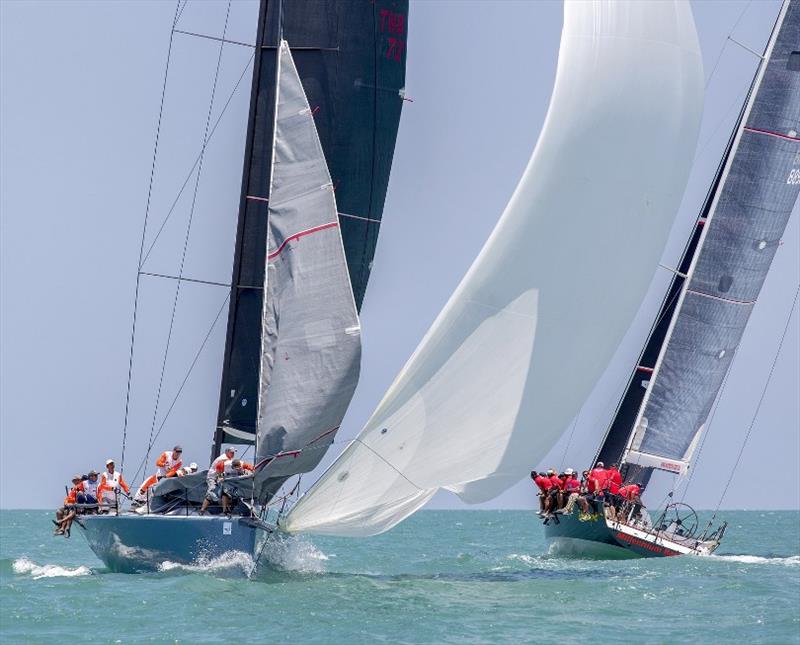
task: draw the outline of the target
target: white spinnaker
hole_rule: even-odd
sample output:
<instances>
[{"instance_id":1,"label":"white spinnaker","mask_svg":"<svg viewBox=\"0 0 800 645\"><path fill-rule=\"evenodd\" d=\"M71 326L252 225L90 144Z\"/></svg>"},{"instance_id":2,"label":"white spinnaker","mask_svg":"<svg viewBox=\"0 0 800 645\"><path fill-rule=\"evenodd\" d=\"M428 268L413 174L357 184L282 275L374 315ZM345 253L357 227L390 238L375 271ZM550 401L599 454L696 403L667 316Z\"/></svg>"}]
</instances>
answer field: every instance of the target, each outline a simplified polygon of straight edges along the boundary
<instances>
[{"instance_id":1,"label":"white spinnaker","mask_svg":"<svg viewBox=\"0 0 800 645\"><path fill-rule=\"evenodd\" d=\"M554 91L541 135L519 185L484 248L359 435L290 512L283 524L286 531L365 536L386 531L423 505L440 487L453 491L469 503L491 499L526 475L555 443L600 376L628 328L651 281L684 190L697 140L703 100L702 61L689 4L680 2L567 2Z\"/></svg>"}]
</instances>

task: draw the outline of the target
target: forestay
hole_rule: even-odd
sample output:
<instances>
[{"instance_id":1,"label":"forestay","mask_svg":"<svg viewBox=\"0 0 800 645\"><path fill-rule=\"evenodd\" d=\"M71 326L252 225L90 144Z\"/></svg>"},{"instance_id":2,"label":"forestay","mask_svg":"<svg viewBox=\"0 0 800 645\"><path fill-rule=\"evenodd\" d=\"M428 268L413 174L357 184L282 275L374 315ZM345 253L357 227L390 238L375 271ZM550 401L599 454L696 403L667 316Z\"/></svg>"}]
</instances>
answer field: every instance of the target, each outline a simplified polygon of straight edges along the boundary
<instances>
[{"instance_id":1,"label":"forestay","mask_svg":"<svg viewBox=\"0 0 800 645\"><path fill-rule=\"evenodd\" d=\"M262 343L258 408L256 496L264 494L264 483L313 469L331 443L351 399L358 380L360 353L360 329L340 234L334 191L310 108L286 41L280 43L272 174L269 200L266 279L262 324Z\"/></svg>"},{"instance_id":2,"label":"forestay","mask_svg":"<svg viewBox=\"0 0 800 645\"><path fill-rule=\"evenodd\" d=\"M579 2L565 4L564 26L554 91L542 133L518 187L481 253L360 434L284 519L285 530L359 536L385 532L420 507L442 487L471 503L491 499L520 479L552 447L601 374L630 324L654 273L690 170L702 110L703 74L697 38L689 6L683 2Z\"/></svg>"},{"instance_id":3,"label":"forestay","mask_svg":"<svg viewBox=\"0 0 800 645\"><path fill-rule=\"evenodd\" d=\"M684 472L734 356L800 191L800 50L800 7L794 2L783 7L755 81L719 187L706 220L703 234L680 298L635 425L636 429L624 459L627 463L676 472Z\"/></svg>"}]
</instances>

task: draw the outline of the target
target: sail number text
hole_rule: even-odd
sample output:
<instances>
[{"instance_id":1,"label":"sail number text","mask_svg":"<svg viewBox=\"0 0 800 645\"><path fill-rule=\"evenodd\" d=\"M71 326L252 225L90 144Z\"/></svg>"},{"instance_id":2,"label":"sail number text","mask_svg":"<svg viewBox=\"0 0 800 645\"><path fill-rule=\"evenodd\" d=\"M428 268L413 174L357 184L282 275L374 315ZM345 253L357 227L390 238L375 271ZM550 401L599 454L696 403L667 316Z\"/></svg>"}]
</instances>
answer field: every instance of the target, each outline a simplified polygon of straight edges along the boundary
<instances>
[{"instance_id":1,"label":"sail number text","mask_svg":"<svg viewBox=\"0 0 800 645\"><path fill-rule=\"evenodd\" d=\"M399 62L401 61L405 50L406 41L404 37L406 29L406 16L401 13L392 12L387 9L381 9L380 14L380 32L390 34L387 38L387 45L384 54L385 58Z\"/></svg>"}]
</instances>

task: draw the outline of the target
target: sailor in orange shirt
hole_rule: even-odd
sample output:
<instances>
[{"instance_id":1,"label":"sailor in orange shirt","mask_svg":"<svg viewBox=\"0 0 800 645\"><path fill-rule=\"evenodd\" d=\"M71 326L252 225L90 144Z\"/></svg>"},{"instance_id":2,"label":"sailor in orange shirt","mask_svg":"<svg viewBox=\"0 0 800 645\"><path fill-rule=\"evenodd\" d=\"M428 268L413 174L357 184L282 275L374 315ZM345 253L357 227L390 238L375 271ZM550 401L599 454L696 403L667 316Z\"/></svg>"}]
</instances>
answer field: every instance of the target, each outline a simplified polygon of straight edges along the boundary
<instances>
[{"instance_id":1,"label":"sailor in orange shirt","mask_svg":"<svg viewBox=\"0 0 800 645\"><path fill-rule=\"evenodd\" d=\"M176 476L178 470L182 465L182 449L178 444L170 451L168 450L163 452L156 461L157 471L154 475L145 480L136 493L133 500L138 503L144 503L146 500L146 491L164 477L172 477Z\"/></svg>"},{"instance_id":2,"label":"sailor in orange shirt","mask_svg":"<svg viewBox=\"0 0 800 645\"><path fill-rule=\"evenodd\" d=\"M111 459L106 460L106 471L102 473L98 490L98 499L101 504L106 504L109 506L117 506L119 490L122 489L127 496L130 491L128 484L125 481L121 472L115 470L115 462Z\"/></svg>"},{"instance_id":3,"label":"sailor in orange shirt","mask_svg":"<svg viewBox=\"0 0 800 645\"><path fill-rule=\"evenodd\" d=\"M72 486L64 500L63 507L56 511L56 520L53 521L57 528L53 535L63 535L69 538L69 534L72 522L76 514L76 509L73 507L78 503L77 500L78 493L83 491L82 482L82 477L76 474L72 479Z\"/></svg>"},{"instance_id":4,"label":"sailor in orange shirt","mask_svg":"<svg viewBox=\"0 0 800 645\"><path fill-rule=\"evenodd\" d=\"M216 476L216 482L224 482L225 478L234 477L238 477L254 471L254 467L251 463L244 462L238 459L230 459L223 461L215 460L216 465L214 469ZM235 495L233 491L226 487L223 483L221 495L217 495L216 491L211 491L204 500L200 510L200 515L204 514L211 502L215 502L221 499L223 512L229 513L231 503Z\"/></svg>"}]
</instances>

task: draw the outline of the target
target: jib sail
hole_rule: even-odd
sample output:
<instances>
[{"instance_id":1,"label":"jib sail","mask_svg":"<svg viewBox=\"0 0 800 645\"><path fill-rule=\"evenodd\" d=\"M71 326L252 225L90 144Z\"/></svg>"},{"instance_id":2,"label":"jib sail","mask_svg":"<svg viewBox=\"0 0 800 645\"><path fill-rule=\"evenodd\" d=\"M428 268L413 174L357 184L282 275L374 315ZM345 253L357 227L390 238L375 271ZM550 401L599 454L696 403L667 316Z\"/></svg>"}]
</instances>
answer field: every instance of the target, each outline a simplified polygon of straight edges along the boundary
<instances>
[{"instance_id":1,"label":"jib sail","mask_svg":"<svg viewBox=\"0 0 800 645\"><path fill-rule=\"evenodd\" d=\"M367 284L378 234L403 99L405 76L405 52L408 0L376 0L372 2L347 0L261 0L250 112L232 282L232 288L217 427L213 450L216 457L221 443L253 443L256 435L261 364L263 295L267 250L269 191L274 134L277 53L281 33L290 44L296 68L312 113L335 193L340 230L355 304L360 308Z\"/></svg>"}]
</instances>

